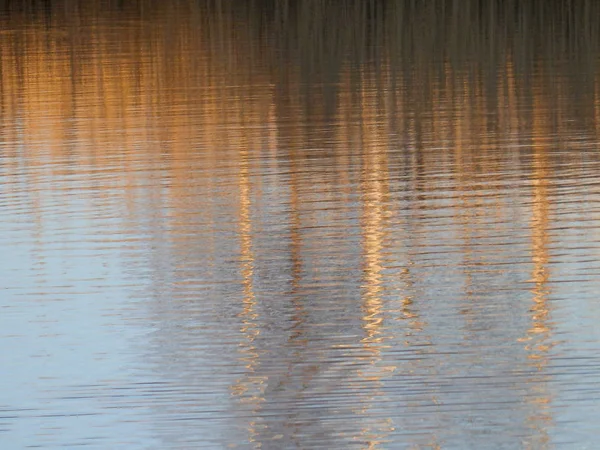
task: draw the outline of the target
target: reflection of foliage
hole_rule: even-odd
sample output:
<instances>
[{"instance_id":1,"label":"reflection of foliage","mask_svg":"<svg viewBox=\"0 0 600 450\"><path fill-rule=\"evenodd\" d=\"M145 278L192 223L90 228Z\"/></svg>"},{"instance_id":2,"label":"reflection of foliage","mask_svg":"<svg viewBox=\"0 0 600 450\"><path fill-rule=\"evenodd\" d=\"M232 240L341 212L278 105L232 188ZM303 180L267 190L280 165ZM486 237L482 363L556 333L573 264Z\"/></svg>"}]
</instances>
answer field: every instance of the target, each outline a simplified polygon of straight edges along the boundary
<instances>
[{"instance_id":1,"label":"reflection of foliage","mask_svg":"<svg viewBox=\"0 0 600 450\"><path fill-rule=\"evenodd\" d=\"M533 1L527 2L512 0L482 2L474 0L395 1L391 0L256 0L252 1L194 0L145 0L92 2L81 0L26 0L17 2L0 0L5 30L15 29L15 24L51 21L54 29L64 29L60 39L84 45L102 24L113 24L124 18L123 9L127 10L128 30L136 29L143 41L162 51L161 62L164 72L184 71L188 82L192 73L204 78L202 59L209 54L217 57L230 73L251 73L268 68L272 82L279 85L300 81L299 91L307 95L320 95L331 112L335 107L336 89L348 67L358 68L366 62L376 63L375 67L388 67L392 74L402 74L405 84L422 84L425 91L428 79L414 74L427 70L429 77L443 79L448 69L475 77L484 75L487 91L494 91L497 86L496 76L509 58L518 77L526 77L544 65L546 74L556 69L556 62L568 60L568 75L577 78L571 85L583 102L590 97L600 49L600 26L595 18L600 16L600 2L591 0ZM186 62L175 59L185 46ZM225 41L235 42L235 47L223 48ZM352 75L360 78L360 70L351 70ZM422 101L426 101L430 93L424 91Z\"/></svg>"},{"instance_id":2,"label":"reflection of foliage","mask_svg":"<svg viewBox=\"0 0 600 450\"><path fill-rule=\"evenodd\" d=\"M440 61L447 59L457 61L491 60L508 51L515 55L515 59L524 61L534 53L549 55L568 50L575 56L582 56L596 50L600 42L600 27L596 19L600 12L600 3L593 0L532 1L502 0L481 2L477 0L433 0L429 1L365 0L265 0L261 1L185 0L166 2L159 0L107 0L100 2L81 0L26 0L18 1L0 0L0 8L12 14L46 15L50 20L67 22L83 10L94 10L94 15L118 17L123 9L147 21L163 22L168 15L178 14L195 23L199 33L220 32L219 25L226 17L229 24L234 23L249 30L256 36L263 36L274 54L304 56L331 63L330 57L344 53L355 62L368 57L379 57L383 45L391 53L402 59ZM181 23L173 21L173 27Z\"/></svg>"}]
</instances>

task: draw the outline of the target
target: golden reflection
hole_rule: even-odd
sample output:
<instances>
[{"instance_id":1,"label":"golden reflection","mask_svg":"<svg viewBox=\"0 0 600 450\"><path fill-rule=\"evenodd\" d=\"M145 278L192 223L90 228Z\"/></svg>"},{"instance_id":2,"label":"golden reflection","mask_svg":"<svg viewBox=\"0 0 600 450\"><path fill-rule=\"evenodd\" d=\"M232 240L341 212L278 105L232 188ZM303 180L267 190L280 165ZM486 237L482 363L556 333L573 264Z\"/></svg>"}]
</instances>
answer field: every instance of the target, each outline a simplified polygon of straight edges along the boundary
<instances>
[{"instance_id":1,"label":"golden reflection","mask_svg":"<svg viewBox=\"0 0 600 450\"><path fill-rule=\"evenodd\" d=\"M254 342L260 333L257 321L258 315L256 311L257 301L254 292L253 282L254 274L254 256L252 248L251 186L248 163L248 151L243 148L240 152L239 185L240 204L239 213L239 224L241 244L241 269L243 289L243 307L240 317L242 324L240 331L246 340L240 343L241 360L245 367L245 375L232 388L232 393L240 398L242 403L251 405L253 415L257 418L261 405L264 401L264 392L266 385L266 377L257 373L260 355ZM255 429L255 422L251 420L248 427L250 443L256 441L258 433Z\"/></svg>"},{"instance_id":2,"label":"golden reflection","mask_svg":"<svg viewBox=\"0 0 600 450\"><path fill-rule=\"evenodd\" d=\"M365 349L369 354L369 365L361 370L361 375L365 382L374 383L377 387L375 392L369 399L368 407L377 409L378 403L384 401L385 395L382 391L383 383L382 378L391 374L396 368L392 366L384 367L382 351L385 347L384 324L383 316L385 312L382 297L384 293L385 243L389 214L389 198L388 141L379 98L375 94L379 91L371 85L379 80L365 78L362 82L357 125L354 131L356 140L361 144L361 176L360 180L362 213L361 219L363 256L363 327L366 335L361 341ZM382 417L376 423L361 430L361 439L365 440L369 449L379 448L386 436L391 430L391 419ZM367 414L366 408L362 413Z\"/></svg>"},{"instance_id":3,"label":"golden reflection","mask_svg":"<svg viewBox=\"0 0 600 450\"><path fill-rule=\"evenodd\" d=\"M533 162L533 214L531 222L532 234L532 258L534 265L532 280L535 284L533 291L532 326L529 332L533 335L538 335L541 341L546 341L550 334L549 319L550 312L547 299L550 291L548 285L550 273L548 268L549 262L548 248L549 242L548 230L550 205L549 192L549 178L551 174L548 158L548 140L544 137L547 129L541 117L544 112L534 115ZM530 348L532 352L531 357L535 359L543 358L547 352L548 346L539 342ZM541 109L540 105L536 105L535 109Z\"/></svg>"},{"instance_id":4,"label":"golden reflection","mask_svg":"<svg viewBox=\"0 0 600 450\"><path fill-rule=\"evenodd\" d=\"M260 443L256 423L264 405L267 376L261 367L259 337L263 331L257 298L255 238L261 227L252 210L275 171L290 192L287 220L291 271L291 364L305 364L303 376L308 384L316 365L306 364L310 308L302 292L303 251L313 244L301 231L318 223L305 196L318 191L329 221L359 195L361 311L353 314L362 329L361 384L375 386L357 413L367 423L360 436L374 449L392 433L391 419L376 409L389 398L382 387L397 367L386 362L385 349L394 336L384 321L389 267L397 263L403 284L399 316L408 322L407 336L422 332L426 323L412 287L416 278L427 288L432 270L412 257L436 239L454 250L445 263L460 274L460 310L471 331L491 318L478 315L476 276L489 281L505 269L488 270L490 254L478 240L502 230L488 223L509 223L512 204L501 191L509 173L521 182L520 151L510 147L533 132L531 245L533 296L529 329L517 324L511 331L526 335L528 358L537 372L528 395L535 411L530 418L538 444L547 446L551 399L543 373L549 364L552 332L549 307L550 179L555 174L545 136L558 134L569 120L563 117L555 127L547 118L551 110L564 111L564 104L548 105L542 101L554 95L539 88L556 78L542 73L535 78L533 124L519 118L530 93L522 85L532 74L518 67L520 55L501 49L489 75L475 64L460 66L461 54L484 54L475 38L454 43L448 55L412 49L414 34L407 40L395 21L407 14L401 1L394 4L374 37L364 25L365 6L341 10L357 28L316 27L306 4L301 7L302 26L290 26L292 2L278 3L278 34L290 30L286 43L274 42L270 24L258 26L246 15L229 11L212 14L190 6L182 10L158 1L153 10L114 26L119 13L103 14L78 24L57 13L53 33L44 22L7 22L0 36L1 128L6 172L22 173L32 194L29 202L39 248L38 262L44 261L42 243L47 222L53 220L43 196L51 180L53 189L69 189L92 210L107 208L122 220L123 234L140 231L140 218L163 219L178 279L171 283L181 291L220 249L219 226L232 223L239 238L241 289L239 357L245 373L230 388L242 406L251 410L250 439ZM289 131L295 141L278 140L272 135L276 123ZM599 76L595 76L596 135L600 129ZM288 103L273 101L278 91L303 92ZM338 121L326 131L313 131L333 117ZM488 346L499 344L484 332L477 336ZM381 54L373 55L365 49L372 38ZM338 14L337 2L328 2L328 13ZM499 35L493 46L510 45ZM435 40L428 34L424 42L435 48ZM406 241L401 251L389 242ZM289 159L289 178L281 172ZM65 179L81 180L74 189ZM432 215L449 211L452 219ZM367 58L377 58L371 72ZM403 218L390 219L392 210ZM458 7L451 15L466 14ZM487 82L497 89L484 90Z\"/></svg>"},{"instance_id":5,"label":"golden reflection","mask_svg":"<svg viewBox=\"0 0 600 450\"><path fill-rule=\"evenodd\" d=\"M548 267L550 262L548 249L550 242L548 231L550 224L549 216L551 207L550 187L551 168L549 158L551 141L547 138L556 134L548 117L551 110L544 101L545 91L538 87L533 93L532 156L532 178L533 196L532 203L533 212L531 220L532 260L533 264L532 281L534 285L532 290L533 298L533 305L531 309L531 326L525 339L531 362L536 371L531 382L533 386L529 399L534 412L529 419L530 426L538 432L528 444L529 448L547 448L550 444L549 427L552 421L552 414L549 408L552 400L547 385L549 377L543 373L549 362L549 352L552 346L551 340L552 332L550 324L550 309L548 304L550 271Z\"/></svg>"}]
</instances>

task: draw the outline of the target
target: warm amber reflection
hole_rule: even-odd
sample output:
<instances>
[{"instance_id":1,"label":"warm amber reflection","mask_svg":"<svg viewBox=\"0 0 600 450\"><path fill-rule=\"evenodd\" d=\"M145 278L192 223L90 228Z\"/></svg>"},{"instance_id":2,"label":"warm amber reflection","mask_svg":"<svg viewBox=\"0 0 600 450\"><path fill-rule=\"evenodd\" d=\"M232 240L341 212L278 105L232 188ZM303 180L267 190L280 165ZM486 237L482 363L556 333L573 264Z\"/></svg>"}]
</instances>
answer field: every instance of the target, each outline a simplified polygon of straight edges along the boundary
<instances>
[{"instance_id":1,"label":"warm amber reflection","mask_svg":"<svg viewBox=\"0 0 600 450\"><path fill-rule=\"evenodd\" d=\"M549 363L548 353L551 348L552 332L549 319L550 313L548 298L550 291L549 285L550 272L548 267L550 263L549 250L550 239L549 235L551 199L550 194L550 181L551 173L548 155L550 142L547 136L552 136L552 129L548 121L548 109L553 107L544 102L544 92L539 88L534 96L533 125L532 129L533 173L532 179L533 189L533 215L531 220L532 236L532 254L533 266L532 281L534 285L533 291L532 322L531 327L528 331L527 348L534 366L539 373L533 376L532 384L536 397L532 400L534 412L530 418L530 423L538 432L535 440L529 444L531 448L547 448L551 441L547 433L552 417L549 409L552 399L547 391L548 377L543 375L543 370Z\"/></svg>"},{"instance_id":2,"label":"warm amber reflection","mask_svg":"<svg viewBox=\"0 0 600 450\"><path fill-rule=\"evenodd\" d=\"M387 367L383 366L381 353L385 344L383 316L385 312L382 298L385 284L383 271L385 264L384 257L389 198L389 174L387 162L388 141L380 115L381 104L375 94L379 91L373 86L377 79L365 79L361 88L357 117L357 124L350 138L350 142L358 143L362 149L361 168L361 192L362 214L361 220L364 267L363 303L362 308L364 313L363 322L365 336L361 341L369 354L368 365L361 371L365 381L374 383L378 388L369 400L371 408L376 408L379 402L385 401L385 394L381 391L382 377L394 371L395 367ZM382 417L378 422L361 430L361 434L368 443L367 448L374 449L379 447L389 432L391 420ZM346 107L353 109L352 103Z\"/></svg>"},{"instance_id":3,"label":"warm amber reflection","mask_svg":"<svg viewBox=\"0 0 600 450\"><path fill-rule=\"evenodd\" d=\"M242 403L250 403L254 414L258 413L261 403L264 402L265 377L256 373L260 356L254 343L255 338L261 333L257 324L256 299L253 286L254 270L254 257L252 247L252 225L250 208L251 204L251 187L248 170L248 155L247 150L242 150L242 161L239 174L240 204L239 213L241 248L241 270L243 289L243 308L240 314L242 326L240 330L245 339L240 345L245 370L245 377L233 386L232 391L234 395L242 397ZM256 436L254 428L254 421L250 421L249 428L249 440L254 443Z\"/></svg>"},{"instance_id":4,"label":"warm amber reflection","mask_svg":"<svg viewBox=\"0 0 600 450\"><path fill-rule=\"evenodd\" d=\"M405 37L395 22L407 14L400 2L388 7L377 27L358 26L371 11L363 5L341 10L352 26L330 29L322 15L311 19L311 5L278 2L267 25L216 1L214 9L155 5L114 26L118 13L97 13L78 25L56 12L52 25L20 18L4 19L6 32L0 32L2 165L14 177L6 183L7 196L27 190L26 215L35 225L35 259L41 277L47 267L44 237L82 218L61 217L55 198L72 201L94 218L110 215L121 234L104 238L123 243L123 256L164 262L154 290L168 293L176 321L192 320L198 329L213 314L201 343L177 331L164 340L177 342L186 358L205 365L212 340L236 348L235 367L214 369L229 391L225 429L234 415L252 446L303 446L303 439L376 448L397 442L437 448L471 441L485 446L480 428L493 429L503 443L550 447L554 395L549 387L553 343L551 249L555 238L553 180L565 176L561 137L596 143L600 111L598 73L588 76L589 98L581 108L595 116L591 124L558 86L563 67L546 61L534 64L503 35L488 40L492 55L464 36L438 54L436 38L409 27ZM236 334L223 338L219 320L236 324ZM457 23L465 13L457 8L446 14ZM333 1L326 14L342 14ZM181 362L173 371L195 371ZM415 7L417 16L428 21L426 11ZM420 52L408 44L419 36Z\"/></svg>"}]
</instances>

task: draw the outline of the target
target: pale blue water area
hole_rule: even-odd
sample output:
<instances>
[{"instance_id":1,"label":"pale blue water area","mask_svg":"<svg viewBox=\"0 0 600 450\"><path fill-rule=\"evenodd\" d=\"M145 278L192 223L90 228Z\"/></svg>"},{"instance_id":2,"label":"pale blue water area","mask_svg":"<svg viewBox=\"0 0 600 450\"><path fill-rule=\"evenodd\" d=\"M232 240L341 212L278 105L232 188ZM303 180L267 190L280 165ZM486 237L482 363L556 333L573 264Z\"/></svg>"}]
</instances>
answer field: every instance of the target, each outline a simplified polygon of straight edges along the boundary
<instances>
[{"instance_id":1,"label":"pale blue water area","mask_svg":"<svg viewBox=\"0 0 600 450\"><path fill-rule=\"evenodd\" d=\"M428 3L383 1L217 2L70 2L62 1L2 5L0 48L0 448L195 449L199 448L540 449L594 449L600 436L600 182L600 132L599 8L595 2L537 2L535 8L516 2L435 1Z\"/></svg>"}]
</instances>

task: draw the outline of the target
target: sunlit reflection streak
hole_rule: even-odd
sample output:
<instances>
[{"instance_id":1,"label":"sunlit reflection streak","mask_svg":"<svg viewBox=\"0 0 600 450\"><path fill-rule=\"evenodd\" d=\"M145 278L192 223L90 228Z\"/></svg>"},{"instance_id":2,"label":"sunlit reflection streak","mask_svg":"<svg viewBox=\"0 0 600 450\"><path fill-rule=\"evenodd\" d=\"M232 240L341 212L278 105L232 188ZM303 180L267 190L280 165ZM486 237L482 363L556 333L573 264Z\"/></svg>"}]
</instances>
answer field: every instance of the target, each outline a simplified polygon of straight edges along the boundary
<instances>
[{"instance_id":1,"label":"sunlit reflection streak","mask_svg":"<svg viewBox=\"0 0 600 450\"><path fill-rule=\"evenodd\" d=\"M240 331L245 339L240 345L241 361L244 365L246 374L232 387L232 393L240 398L241 403L250 405L253 416L248 426L249 440L254 443L257 438L256 423L261 405L264 401L264 392L266 385L266 377L257 374L259 362L259 353L254 343L260 332L257 322L258 315L256 311L257 301L254 291L254 257L252 237L251 198L251 184L249 170L248 150L241 148L240 153L239 181L239 228L241 251L241 270L243 290L242 310L239 315L242 324Z\"/></svg>"},{"instance_id":2,"label":"sunlit reflection streak","mask_svg":"<svg viewBox=\"0 0 600 450\"><path fill-rule=\"evenodd\" d=\"M258 227L253 225L252 208L259 182L251 182L250 161L265 157L242 150L230 160L222 152L231 146L221 138L240 123L229 123L233 106L214 94L213 84L254 84L259 77L273 77L276 83L284 83L274 75L261 73L263 63L252 58L252 78L239 80L225 72L229 64L210 61L195 66L187 62L204 54L188 21L170 31L170 37L161 42L165 29L157 27L140 37L132 24L120 26L122 30L108 38L101 23L92 32L90 41L84 34L38 39L47 33L41 29L23 36L2 33L2 101L3 117L15 118L6 134L6 142L20 142L19 146L7 144L5 161L14 165L20 151L29 167L12 169L25 171L30 193L27 215L34 223L39 254L44 256L44 227L49 206L41 194L49 182L62 190L61 178L75 174L92 178L97 174L83 172L90 167L102 170L103 181L93 181L94 199L87 208L106 207L106 200L117 187L128 211L133 211L129 224L144 216L151 217L149 229L158 230L162 213L174 216L168 223L179 231L186 228L213 199L202 203L188 191L194 186L203 192L215 192L229 167L240 167L232 186L224 187L221 202L238 209L239 267L241 281L240 330L244 341L239 345L240 359L246 372L233 389L244 407L249 406L256 420L261 420L265 378L259 365L262 348L255 343L260 332L257 296L255 242ZM365 168L360 179L363 275L362 308L363 348L369 370L361 372L365 385L382 387L386 371L377 366L385 359L386 329L388 269L386 239L390 231L389 204L390 176L386 151L371 97L358 107L365 114L363 139L358 152ZM469 188L482 168L476 160L482 147L492 144L480 122L472 129L466 124L483 115L484 94L479 78L468 95L459 89L444 98L442 92L434 89L433 106L397 96L402 111L398 122L411 122L411 135L438 140L441 133L449 131L448 98L456 100L452 108L466 108L475 96L473 115L458 112L456 156L458 202L451 207L458 212L462 239L464 298L473 303L473 267L476 263L477 214L487 208ZM546 149L534 151L533 211L531 220L533 300L528 348L533 366L541 373L546 368L551 335L549 296L549 177L555 173ZM312 236L302 234L301 214L313 206L303 205L298 172L304 169L293 154L290 179L289 249L292 266L290 297L293 327L288 343L296 350L292 364L305 366L302 353L308 343L317 347L321 343L311 340L306 319L312 305L302 299L303 246L310 248ZM409 254L401 272L401 318L407 321L406 345L415 346L415 334L423 332L425 324L413 286L424 268L412 262L410 251L420 252L427 238L407 237ZM435 187L420 172L440 169L442 158L418 142L418 151L406 150L416 163L407 170L418 181L407 190L429 193ZM234 61L242 25L230 21L223 25L209 19L219 44L223 59ZM529 133L529 125L518 128L515 77L509 73L503 86L508 91L506 105L501 103L499 114L505 114L511 141L521 132ZM355 156L346 149L335 154L341 168L338 178L348 192L353 192ZM135 189L143 184L152 198L160 198L161 182L169 183L173 199L166 213L158 202L140 202ZM190 232L189 241L200 242L209 255L220 245L218 236L201 237ZM381 389L374 391L372 404L360 412L362 418L378 417L376 400L384 396ZM363 430L372 447L384 441L386 433L373 428ZM527 397L546 404L543 376ZM410 220L417 223L419 237L427 233L417 205ZM160 255L160 243L166 237L158 232L152 239L153 259ZM202 211L202 227L214 229L219 222L205 217L213 212ZM149 177L139 164L166 169ZM239 93L241 103L256 94L251 87ZM175 7L167 12L174 25L181 19ZM457 87L474 83L465 75L459 74ZM423 62L417 74L435 78ZM480 138L469 132L483 130L481 147L471 145ZM596 90L596 127L600 126L600 108ZM175 153L164 166L157 163L163 155ZM141 142L145 146L138 155L131 147ZM172 53L168 43L180 45ZM483 171L497 168L488 162ZM255 41L243 48L257 49ZM218 81L201 82L212 75ZM128 42L122 47L115 46L119 40ZM406 432L423 429L418 424ZM74 168L65 171L65 160ZM417 371L421 362L410 362ZM535 136L544 136L544 131L534 131ZM159 267L163 274L172 268ZM550 427L540 421L540 429ZM418 107L420 116L411 114ZM246 70L241 63L235 69Z\"/></svg>"},{"instance_id":3,"label":"sunlit reflection streak","mask_svg":"<svg viewBox=\"0 0 600 450\"><path fill-rule=\"evenodd\" d=\"M366 335L361 341L368 354L368 366L362 369L360 374L364 381L375 386L374 392L370 395L361 414L374 416L375 423L366 427L361 430L361 439L368 443L366 448L373 449L378 448L393 429L391 419L380 415L377 411L379 401L384 401L383 384L382 378L390 374L396 369L392 366L382 367L382 351L385 346L384 325L384 306L382 298L384 291L384 263L383 256L389 216L389 177L387 155L387 140L378 110L378 101L372 94L377 92L364 79L362 89L361 108L358 132L362 143L362 173L360 182L362 202L362 220L361 218L363 257L363 328Z\"/></svg>"},{"instance_id":4,"label":"sunlit reflection streak","mask_svg":"<svg viewBox=\"0 0 600 450\"><path fill-rule=\"evenodd\" d=\"M524 339L531 363L535 370L531 383L532 391L527 401L532 404L533 413L529 418L529 425L536 431L532 441L528 443L529 448L547 448L550 444L550 437L548 431L553 420L550 406L552 399L547 387L549 376L543 374L549 363L549 352L552 347L552 333L548 297L551 291L549 285L550 277L548 248L550 243L549 235L551 202L549 189L551 170L549 159L549 143L546 136L554 134L546 118L548 112L540 101L543 91L536 88L534 95L534 101L532 133L533 167L532 181L533 209L531 225L532 260L533 264L532 279L533 286L532 291L531 326Z\"/></svg>"}]
</instances>

